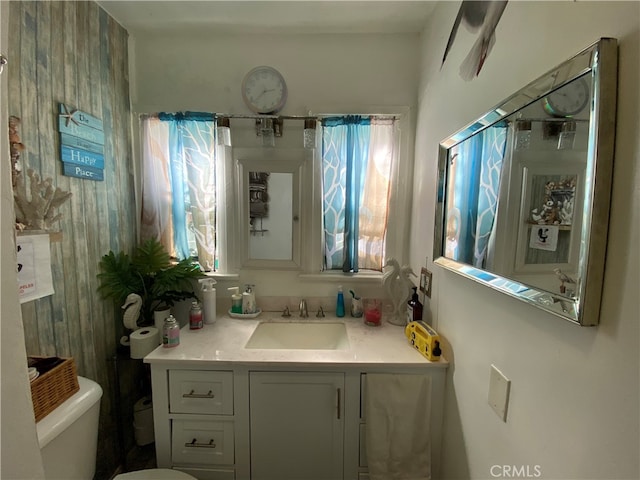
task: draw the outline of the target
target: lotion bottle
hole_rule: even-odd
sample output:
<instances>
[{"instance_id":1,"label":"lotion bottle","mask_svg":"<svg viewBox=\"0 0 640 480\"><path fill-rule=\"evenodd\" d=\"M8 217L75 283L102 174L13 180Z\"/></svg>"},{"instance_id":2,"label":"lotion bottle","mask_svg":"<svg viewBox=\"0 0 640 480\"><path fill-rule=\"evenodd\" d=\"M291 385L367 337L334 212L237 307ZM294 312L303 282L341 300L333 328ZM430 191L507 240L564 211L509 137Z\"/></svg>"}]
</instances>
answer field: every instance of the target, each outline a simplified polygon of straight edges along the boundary
<instances>
[{"instance_id":1,"label":"lotion bottle","mask_svg":"<svg viewBox=\"0 0 640 480\"><path fill-rule=\"evenodd\" d=\"M202 289L202 297L204 313L204 324L212 324L216 322L216 289L212 286L217 283L215 279L208 278L200 281Z\"/></svg>"},{"instance_id":2,"label":"lotion bottle","mask_svg":"<svg viewBox=\"0 0 640 480\"><path fill-rule=\"evenodd\" d=\"M252 314L256 313L256 308L255 295L253 289L254 285L246 284L245 286L245 290L242 295L242 314Z\"/></svg>"},{"instance_id":3,"label":"lotion bottle","mask_svg":"<svg viewBox=\"0 0 640 480\"><path fill-rule=\"evenodd\" d=\"M336 316L339 317L344 317L345 315L345 310L344 297L343 292L341 284L338 288L337 300L336 305Z\"/></svg>"}]
</instances>

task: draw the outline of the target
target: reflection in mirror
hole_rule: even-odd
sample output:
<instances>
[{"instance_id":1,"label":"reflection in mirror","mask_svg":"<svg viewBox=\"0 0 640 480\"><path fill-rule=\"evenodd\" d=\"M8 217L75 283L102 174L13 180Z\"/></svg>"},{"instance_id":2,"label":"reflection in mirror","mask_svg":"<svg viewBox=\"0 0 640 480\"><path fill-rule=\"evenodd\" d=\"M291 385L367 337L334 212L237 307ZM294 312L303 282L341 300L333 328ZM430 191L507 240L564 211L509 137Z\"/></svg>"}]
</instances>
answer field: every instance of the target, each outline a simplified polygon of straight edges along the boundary
<instances>
[{"instance_id":1,"label":"reflection in mirror","mask_svg":"<svg viewBox=\"0 0 640 480\"><path fill-rule=\"evenodd\" d=\"M238 183L237 200L242 215L239 230L238 250L241 255L240 261L243 268L273 269L277 270L292 269L299 269L301 265L300 235L305 219L301 212L305 212L308 204L301 192L301 181L309 171L304 167L311 164L314 153L314 149L274 148L235 148L233 154L236 162Z\"/></svg>"},{"instance_id":2,"label":"reflection in mirror","mask_svg":"<svg viewBox=\"0 0 640 480\"><path fill-rule=\"evenodd\" d=\"M480 119L441 143L437 220L434 256L439 264L465 276L582 325L597 325L606 239L613 150L616 76L616 43L614 39L602 39L594 45L527 86Z\"/></svg>"},{"instance_id":3,"label":"reflection in mirror","mask_svg":"<svg viewBox=\"0 0 640 480\"><path fill-rule=\"evenodd\" d=\"M249 259L292 260L292 252L293 186L293 173L249 172Z\"/></svg>"}]
</instances>

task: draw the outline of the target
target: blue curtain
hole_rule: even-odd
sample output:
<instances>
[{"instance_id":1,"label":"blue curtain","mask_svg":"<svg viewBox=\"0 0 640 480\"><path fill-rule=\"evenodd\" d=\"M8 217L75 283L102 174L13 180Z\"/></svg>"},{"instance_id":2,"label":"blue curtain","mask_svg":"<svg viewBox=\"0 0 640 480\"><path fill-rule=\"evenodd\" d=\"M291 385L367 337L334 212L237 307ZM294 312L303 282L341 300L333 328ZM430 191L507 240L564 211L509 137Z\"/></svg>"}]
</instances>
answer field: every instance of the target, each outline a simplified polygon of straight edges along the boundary
<instances>
[{"instance_id":1,"label":"blue curtain","mask_svg":"<svg viewBox=\"0 0 640 480\"><path fill-rule=\"evenodd\" d=\"M207 229L215 229L215 173L214 156L216 141L215 115L210 113L189 112L179 113L159 113L158 118L169 125L169 174L172 196L173 233L175 253L179 259L188 258L195 253L191 247L189 239L195 236L197 253L201 261L208 257L213 258L215 250L215 232L208 232Z\"/></svg>"},{"instance_id":2,"label":"blue curtain","mask_svg":"<svg viewBox=\"0 0 640 480\"><path fill-rule=\"evenodd\" d=\"M487 250L490 238L493 233L499 195L500 179L506 144L506 127L494 127L485 130L482 143L482 161L478 197L477 216L474 240L473 265L484 269L487 257Z\"/></svg>"},{"instance_id":3,"label":"blue curtain","mask_svg":"<svg viewBox=\"0 0 640 480\"><path fill-rule=\"evenodd\" d=\"M323 120L323 136L322 147L325 254L325 266L328 270L341 268L345 272L358 272L359 212L363 194L369 154L370 128L370 119L357 116L327 118Z\"/></svg>"},{"instance_id":4,"label":"blue curtain","mask_svg":"<svg viewBox=\"0 0 640 480\"><path fill-rule=\"evenodd\" d=\"M501 169L506 147L506 127L498 126L483 130L458 146L454 153L453 163L449 168L453 178L453 200L451 205L447 207L448 215L447 235L448 249L447 254L458 261L483 268L486 260L488 243L493 230L497 206ZM469 185L469 178L473 179Z\"/></svg>"}]
</instances>

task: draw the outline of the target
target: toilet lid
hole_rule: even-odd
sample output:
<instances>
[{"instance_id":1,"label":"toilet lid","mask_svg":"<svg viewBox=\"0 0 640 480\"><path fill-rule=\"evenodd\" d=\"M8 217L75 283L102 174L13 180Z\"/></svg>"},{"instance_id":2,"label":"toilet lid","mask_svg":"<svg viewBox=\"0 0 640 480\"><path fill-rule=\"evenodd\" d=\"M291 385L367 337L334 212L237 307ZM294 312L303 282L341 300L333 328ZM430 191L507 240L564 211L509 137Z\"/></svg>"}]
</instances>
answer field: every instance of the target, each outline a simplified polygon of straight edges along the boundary
<instances>
[{"instance_id":1,"label":"toilet lid","mask_svg":"<svg viewBox=\"0 0 640 480\"><path fill-rule=\"evenodd\" d=\"M125 473L116 476L113 480L196 480L194 477L178 470L166 469L146 469L148 470L143 470Z\"/></svg>"}]
</instances>

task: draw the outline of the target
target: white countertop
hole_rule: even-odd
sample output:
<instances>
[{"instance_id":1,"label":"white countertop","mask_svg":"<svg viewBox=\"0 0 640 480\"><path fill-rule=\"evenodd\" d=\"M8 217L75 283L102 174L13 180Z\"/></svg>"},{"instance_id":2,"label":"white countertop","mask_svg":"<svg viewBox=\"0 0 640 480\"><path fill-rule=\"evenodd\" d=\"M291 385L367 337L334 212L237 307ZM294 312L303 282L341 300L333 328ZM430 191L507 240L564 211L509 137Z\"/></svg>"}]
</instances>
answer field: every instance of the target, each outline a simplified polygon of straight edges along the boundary
<instances>
[{"instance_id":1,"label":"white countertop","mask_svg":"<svg viewBox=\"0 0 640 480\"><path fill-rule=\"evenodd\" d=\"M206 364L215 363L217 367L223 364L240 364L268 366L310 366L320 364L327 366L353 367L357 366L428 367L446 368L449 364L442 356L438 362L431 362L409 345L404 333L404 328L383 322L381 326L373 327L365 325L361 318L338 318L330 316L321 319L313 318L301 319L294 316L285 319L277 312L263 312L257 319L233 319L226 316L219 316L216 323L204 326L202 330L190 330L188 326L181 328L180 345L172 348L159 347L145 357L143 362L155 365L182 364L202 367ZM345 324L349 341L349 349L337 350L267 349L248 349L244 348L258 324L265 321L284 322L340 322Z\"/></svg>"}]
</instances>

